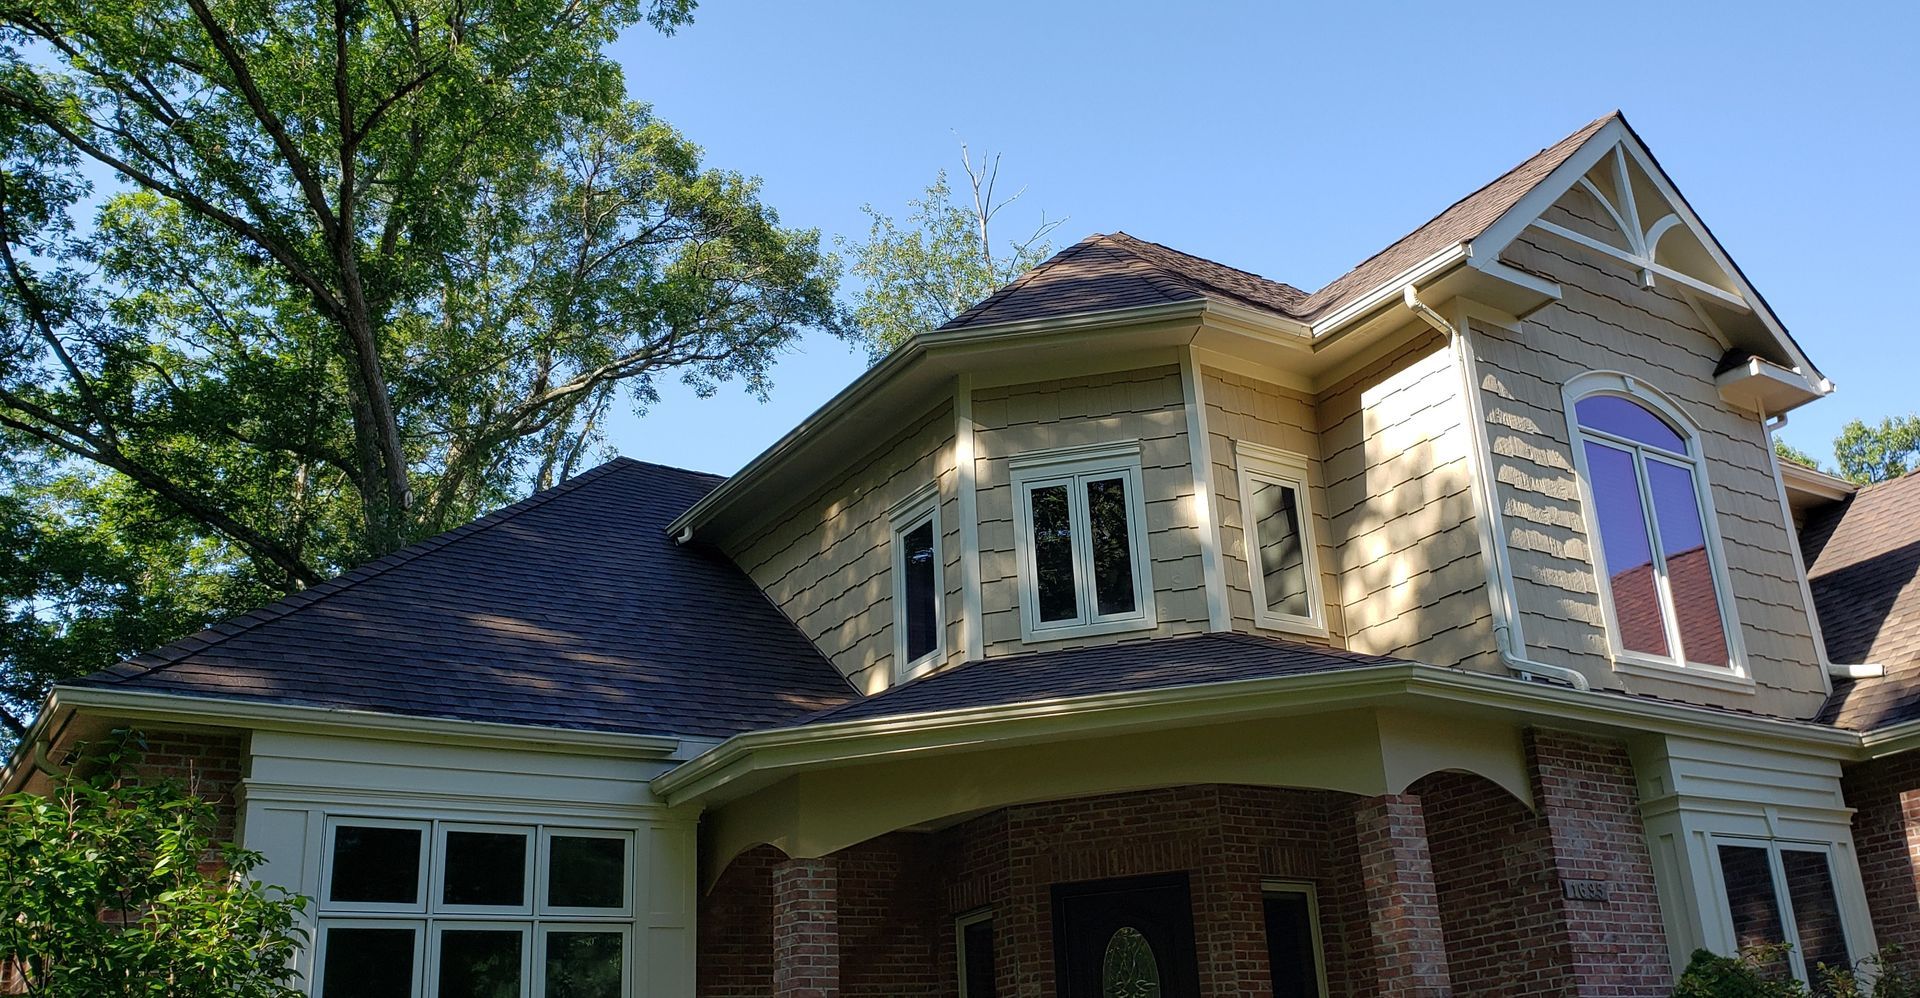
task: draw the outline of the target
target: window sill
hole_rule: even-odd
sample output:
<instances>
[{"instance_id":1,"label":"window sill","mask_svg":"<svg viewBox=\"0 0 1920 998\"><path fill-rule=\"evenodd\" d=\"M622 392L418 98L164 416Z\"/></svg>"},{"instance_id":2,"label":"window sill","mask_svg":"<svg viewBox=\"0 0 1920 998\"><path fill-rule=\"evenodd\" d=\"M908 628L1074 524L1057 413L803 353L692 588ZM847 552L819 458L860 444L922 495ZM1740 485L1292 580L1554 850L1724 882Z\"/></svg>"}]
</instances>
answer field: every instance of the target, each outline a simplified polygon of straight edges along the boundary
<instances>
[{"instance_id":1,"label":"window sill","mask_svg":"<svg viewBox=\"0 0 1920 998\"><path fill-rule=\"evenodd\" d=\"M946 657L944 648L937 648L903 667L889 670L892 678L892 685L899 685L932 673L944 662Z\"/></svg>"},{"instance_id":2,"label":"window sill","mask_svg":"<svg viewBox=\"0 0 1920 998\"><path fill-rule=\"evenodd\" d=\"M1329 639L1330 631L1324 623L1303 619L1268 616L1255 613L1254 624L1258 629L1323 640Z\"/></svg>"},{"instance_id":3,"label":"window sill","mask_svg":"<svg viewBox=\"0 0 1920 998\"><path fill-rule=\"evenodd\" d=\"M1615 671L1629 675L1663 680L1746 694L1757 693L1756 685L1750 677L1733 670L1706 666L1679 666L1662 662L1616 656L1613 665Z\"/></svg>"},{"instance_id":4,"label":"window sill","mask_svg":"<svg viewBox=\"0 0 1920 998\"><path fill-rule=\"evenodd\" d=\"M1156 619L1150 615L1145 617L1033 629L1023 625L1023 643L1038 643L1077 639L1138 631L1153 630L1157 625Z\"/></svg>"}]
</instances>

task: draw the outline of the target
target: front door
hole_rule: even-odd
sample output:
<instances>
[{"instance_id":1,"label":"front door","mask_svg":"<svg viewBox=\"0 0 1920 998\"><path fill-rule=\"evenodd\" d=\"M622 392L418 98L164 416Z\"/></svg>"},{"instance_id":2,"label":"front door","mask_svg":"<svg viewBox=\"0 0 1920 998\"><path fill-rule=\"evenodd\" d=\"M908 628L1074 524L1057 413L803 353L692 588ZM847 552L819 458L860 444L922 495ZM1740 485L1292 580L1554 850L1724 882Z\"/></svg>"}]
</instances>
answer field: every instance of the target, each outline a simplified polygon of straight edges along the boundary
<instances>
[{"instance_id":1,"label":"front door","mask_svg":"<svg viewBox=\"0 0 1920 998\"><path fill-rule=\"evenodd\" d=\"M1053 891L1056 967L1062 998L1195 998L1199 995L1191 903L1186 873L1055 886Z\"/></svg>"}]
</instances>

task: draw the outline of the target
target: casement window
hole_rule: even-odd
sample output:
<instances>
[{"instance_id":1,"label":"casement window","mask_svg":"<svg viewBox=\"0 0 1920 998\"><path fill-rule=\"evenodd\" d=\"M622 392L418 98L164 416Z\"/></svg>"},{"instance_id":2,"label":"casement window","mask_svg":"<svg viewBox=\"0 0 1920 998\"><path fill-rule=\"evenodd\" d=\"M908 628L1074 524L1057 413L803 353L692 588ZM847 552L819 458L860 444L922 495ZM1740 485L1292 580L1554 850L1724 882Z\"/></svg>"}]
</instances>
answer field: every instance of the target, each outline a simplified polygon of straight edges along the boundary
<instances>
[{"instance_id":1,"label":"casement window","mask_svg":"<svg viewBox=\"0 0 1920 998\"><path fill-rule=\"evenodd\" d=\"M1583 489L1589 534L1595 541L1595 566L1603 578L1599 587L1617 667L1687 668L1699 675L1742 678L1737 625L1697 432L1676 408L1638 381L1618 374L1591 374L1567 387L1567 409L1575 459Z\"/></svg>"},{"instance_id":2,"label":"casement window","mask_svg":"<svg viewBox=\"0 0 1920 998\"><path fill-rule=\"evenodd\" d=\"M901 682L927 672L939 663L944 653L943 568L938 490L931 484L895 508L891 515L891 534L894 612L894 681Z\"/></svg>"},{"instance_id":3,"label":"casement window","mask_svg":"<svg viewBox=\"0 0 1920 998\"><path fill-rule=\"evenodd\" d=\"M996 998L997 990L994 928L991 909L980 909L960 916L955 922L955 936L957 960L958 992L960 998Z\"/></svg>"},{"instance_id":4,"label":"casement window","mask_svg":"<svg viewBox=\"0 0 1920 998\"><path fill-rule=\"evenodd\" d=\"M1063 449L1021 456L1010 462L1022 600L1022 630L1027 641L1071 637L1153 627L1155 616L1147 543L1139 444L1135 443Z\"/></svg>"},{"instance_id":5,"label":"casement window","mask_svg":"<svg viewBox=\"0 0 1920 998\"><path fill-rule=\"evenodd\" d=\"M1328 994L1316 894L1312 884L1271 881L1264 885L1264 914L1274 998L1323 998Z\"/></svg>"},{"instance_id":6,"label":"casement window","mask_svg":"<svg viewBox=\"0 0 1920 998\"><path fill-rule=\"evenodd\" d=\"M624 998L632 978L631 951L633 841L624 831L546 826L334 817L327 821L317 922L314 993L321 998L404 998L470 996L498 998Z\"/></svg>"},{"instance_id":7,"label":"casement window","mask_svg":"<svg viewBox=\"0 0 1920 998\"><path fill-rule=\"evenodd\" d=\"M1830 848L1824 844L1724 837L1714 838L1717 873L1736 952L1758 947L1791 947L1780 951L1777 965L1804 982L1812 982L1820 965L1838 968L1852 967L1853 957L1841 904L1837 895Z\"/></svg>"},{"instance_id":8,"label":"casement window","mask_svg":"<svg viewBox=\"0 0 1920 998\"><path fill-rule=\"evenodd\" d=\"M1246 561L1256 624L1268 628L1324 636L1326 631L1306 457L1236 441L1239 492Z\"/></svg>"}]
</instances>

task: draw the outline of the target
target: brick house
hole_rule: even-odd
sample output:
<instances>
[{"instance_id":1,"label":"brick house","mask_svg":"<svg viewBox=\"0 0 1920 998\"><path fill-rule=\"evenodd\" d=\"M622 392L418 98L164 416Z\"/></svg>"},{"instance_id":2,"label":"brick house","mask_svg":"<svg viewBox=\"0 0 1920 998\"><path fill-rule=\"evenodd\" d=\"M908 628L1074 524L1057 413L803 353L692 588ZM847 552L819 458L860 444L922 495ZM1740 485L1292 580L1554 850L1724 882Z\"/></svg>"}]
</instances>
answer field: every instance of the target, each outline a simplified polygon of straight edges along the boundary
<instances>
[{"instance_id":1,"label":"brick house","mask_svg":"<svg viewBox=\"0 0 1920 998\"><path fill-rule=\"evenodd\" d=\"M302 976L314 995L738 996L1663 995L1691 951L1789 941L1794 975L1920 940L1920 589L1920 477L1864 489L1774 460L1770 434L1791 410L1832 390L1617 113L1584 126L1312 294L1123 234L1091 236L883 360L731 479L622 459L335 580L55 691L5 781L33 787L79 743L121 725L153 732L164 768L199 776L272 881L315 898Z\"/></svg>"}]
</instances>

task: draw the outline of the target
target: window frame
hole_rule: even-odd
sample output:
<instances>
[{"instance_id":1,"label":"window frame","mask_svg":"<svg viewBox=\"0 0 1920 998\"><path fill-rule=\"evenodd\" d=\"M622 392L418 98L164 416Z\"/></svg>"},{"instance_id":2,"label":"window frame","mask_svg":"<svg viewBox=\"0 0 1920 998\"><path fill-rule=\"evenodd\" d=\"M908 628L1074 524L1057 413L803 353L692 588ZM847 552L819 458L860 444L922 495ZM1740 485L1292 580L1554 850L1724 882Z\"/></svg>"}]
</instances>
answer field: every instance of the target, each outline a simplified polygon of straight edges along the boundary
<instances>
[{"instance_id":1,"label":"window frame","mask_svg":"<svg viewBox=\"0 0 1920 998\"><path fill-rule=\"evenodd\" d=\"M532 981L531 987L538 990L527 993L545 998L547 991L546 967L547 963L548 937L552 932L599 934L618 934L621 938L621 981L619 991L622 995L632 995L635 965L633 923L552 920L532 924L533 947L529 962L528 974Z\"/></svg>"},{"instance_id":2,"label":"window frame","mask_svg":"<svg viewBox=\"0 0 1920 998\"><path fill-rule=\"evenodd\" d=\"M1332 994L1328 983L1326 954L1317 895L1317 885L1311 882L1276 879L1267 879L1262 882L1262 900L1273 894L1293 894L1302 895L1306 898L1316 976L1320 994L1327 997ZM1265 934L1264 915L1263 911L1263 939Z\"/></svg>"},{"instance_id":3,"label":"window frame","mask_svg":"<svg viewBox=\"0 0 1920 998\"><path fill-rule=\"evenodd\" d=\"M1801 983L1812 984L1801 948L1797 921L1781 853L1790 851L1821 855L1826 861L1829 881L1850 963L1856 964L1870 954L1860 953L1860 934L1849 909L1839 875L1839 856L1833 843L1807 840L1770 838L1736 834L1714 833L1707 836L1713 881L1714 901L1722 919L1725 943L1730 944L1727 955L1733 955L1739 941L1732 937L1731 907L1721 853L1722 846L1762 849L1767 855L1775 906L1784 939L1789 945L1788 958L1791 971Z\"/></svg>"},{"instance_id":4,"label":"window frame","mask_svg":"<svg viewBox=\"0 0 1920 998\"><path fill-rule=\"evenodd\" d=\"M893 615L893 653L891 673L895 684L929 673L943 661L947 652L947 626L945 592L945 552L943 543L938 482L930 482L889 510ZM907 644L906 549L903 537L925 523L931 526L934 573L933 603L935 622L934 646L930 651L909 661Z\"/></svg>"},{"instance_id":5,"label":"window frame","mask_svg":"<svg viewBox=\"0 0 1920 998\"><path fill-rule=\"evenodd\" d=\"M347 815L328 815L322 839L322 862L316 908L330 913L365 913L398 917L426 914L432 908L436 878L432 866L437 834L434 821L427 819L401 819ZM347 902L332 900L331 893L336 856L336 837L340 826L407 829L418 831L420 838L416 900L411 906L396 902Z\"/></svg>"},{"instance_id":6,"label":"window frame","mask_svg":"<svg viewBox=\"0 0 1920 998\"><path fill-rule=\"evenodd\" d=\"M1140 443L1136 440L1120 443L1061 448L1022 454L1009 460L1009 477L1013 495L1015 548L1021 598L1020 619L1023 641L1031 642L1078 638L1148 629L1157 625L1145 504ZM1126 614L1097 615L1097 588L1093 576L1090 515L1085 494L1085 484L1120 477L1127 494L1127 524L1136 609ZM1039 582L1035 562L1031 494L1035 489L1057 485L1067 486L1070 533L1073 543L1075 601L1078 612L1071 620L1042 623L1039 617Z\"/></svg>"},{"instance_id":7,"label":"window frame","mask_svg":"<svg viewBox=\"0 0 1920 998\"><path fill-rule=\"evenodd\" d=\"M632 920L634 916L635 841L633 833L614 829L588 828L556 824L539 827L536 883L538 887L531 918L588 921L600 919ZM548 902L551 866L551 841L554 837L616 839L623 842L622 906L616 908L599 908L552 905Z\"/></svg>"},{"instance_id":8,"label":"window frame","mask_svg":"<svg viewBox=\"0 0 1920 998\"><path fill-rule=\"evenodd\" d=\"M1755 688L1748 669L1739 620L1699 427L1660 392L1628 374L1597 370L1572 379L1563 387L1563 412L1581 503L1583 523L1612 664L1619 672L1752 692ZM1606 562L1595 492L1585 449L1589 440L1625 452L1634 461L1663 626L1670 653L1664 656L1625 647ZM1679 614L1673 601L1665 553L1645 464L1655 460L1690 471L1728 658L1727 666L1686 661L1686 646L1679 633ZM1581 400L1602 395L1618 397L1643 407L1681 437L1688 453L1682 454L1581 425L1576 407Z\"/></svg>"},{"instance_id":9,"label":"window frame","mask_svg":"<svg viewBox=\"0 0 1920 998\"><path fill-rule=\"evenodd\" d=\"M411 994L423 995L428 978L426 962L432 958L428 937L432 932L426 916L370 917L342 911L341 917L315 916L313 956L308 994L316 997L325 994L325 972L327 951L331 941L331 930L336 928L361 929L403 928L413 931L414 946Z\"/></svg>"},{"instance_id":10,"label":"window frame","mask_svg":"<svg viewBox=\"0 0 1920 998\"><path fill-rule=\"evenodd\" d=\"M954 918L955 950L957 965L957 993L960 998L966 998L969 992L967 948L966 935L969 928L983 922L991 923L994 919L994 912L992 906L985 906L962 913ZM997 956L998 943L996 939L995 946Z\"/></svg>"},{"instance_id":11,"label":"window frame","mask_svg":"<svg viewBox=\"0 0 1920 998\"><path fill-rule=\"evenodd\" d=\"M530 825L495 824L446 820L435 822L433 850L428 853L430 889L427 912L445 911L451 917L467 914L479 915L532 916L536 905L534 893L539 876L540 865L538 829ZM519 906L466 905L450 904L443 900L446 877L446 842L450 832L465 832L487 834L519 834L526 843L526 866L523 872L523 904Z\"/></svg>"},{"instance_id":12,"label":"window frame","mask_svg":"<svg viewBox=\"0 0 1920 998\"><path fill-rule=\"evenodd\" d=\"M1311 460L1304 455L1236 439L1235 448L1238 501L1243 539L1243 563L1247 570L1255 624L1266 629L1323 638L1328 636L1323 586L1319 564L1319 540L1312 491ZM1308 611L1303 617L1271 610L1265 591L1265 574L1259 562L1260 542L1258 523L1252 514L1249 498L1257 481L1293 489L1297 500L1303 547L1303 564Z\"/></svg>"},{"instance_id":13,"label":"window frame","mask_svg":"<svg viewBox=\"0 0 1920 998\"><path fill-rule=\"evenodd\" d=\"M431 919L425 927L429 938L426 948L430 968L419 984L424 996L425 982L432 981L437 985L441 984L439 971L443 935L448 931L518 932L520 938L520 950L522 958L519 978L519 994L524 998L534 998L537 986L543 994L544 988L535 982L542 976L536 972L535 936L536 924L529 919L510 918L473 920L451 917Z\"/></svg>"}]
</instances>

